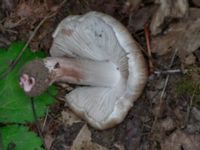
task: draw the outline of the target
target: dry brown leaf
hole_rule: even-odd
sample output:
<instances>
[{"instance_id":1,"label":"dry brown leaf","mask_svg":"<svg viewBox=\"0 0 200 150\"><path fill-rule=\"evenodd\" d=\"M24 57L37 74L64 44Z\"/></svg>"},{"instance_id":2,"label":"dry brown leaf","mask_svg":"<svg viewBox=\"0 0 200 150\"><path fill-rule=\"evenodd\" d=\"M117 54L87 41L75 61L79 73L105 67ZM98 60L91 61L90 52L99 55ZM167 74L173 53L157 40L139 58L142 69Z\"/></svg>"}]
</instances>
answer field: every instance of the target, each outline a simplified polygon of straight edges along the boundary
<instances>
[{"instance_id":1,"label":"dry brown leaf","mask_svg":"<svg viewBox=\"0 0 200 150\"><path fill-rule=\"evenodd\" d=\"M71 111L68 109L66 109L61 112L62 118L62 120L65 126L70 126L75 123L81 122L81 119L77 116Z\"/></svg>"},{"instance_id":2,"label":"dry brown leaf","mask_svg":"<svg viewBox=\"0 0 200 150\"><path fill-rule=\"evenodd\" d=\"M72 144L71 150L108 150L108 149L102 146L95 143L91 142L91 133L87 126L88 125L84 125L80 131L76 138L73 142L73 146Z\"/></svg>"},{"instance_id":3,"label":"dry brown leaf","mask_svg":"<svg viewBox=\"0 0 200 150\"><path fill-rule=\"evenodd\" d=\"M183 132L183 131L178 130L174 132L167 138L164 138L166 139L162 142L161 143L161 150L182 150L180 149L189 150L199 150L200 146L200 136L198 135L190 135Z\"/></svg>"},{"instance_id":4,"label":"dry brown leaf","mask_svg":"<svg viewBox=\"0 0 200 150\"><path fill-rule=\"evenodd\" d=\"M198 62L200 62L200 50L199 49L194 52L194 53L196 57Z\"/></svg>"},{"instance_id":5,"label":"dry brown leaf","mask_svg":"<svg viewBox=\"0 0 200 150\"><path fill-rule=\"evenodd\" d=\"M167 106L165 101L164 100L163 101L161 97L157 97L155 103L154 107L152 108L152 112L154 116L159 118L163 117L164 113L166 110L166 106Z\"/></svg>"},{"instance_id":6,"label":"dry brown leaf","mask_svg":"<svg viewBox=\"0 0 200 150\"><path fill-rule=\"evenodd\" d=\"M192 52L191 54L190 54L184 58L183 58L182 62L186 65L191 65L195 63L196 62L196 58Z\"/></svg>"},{"instance_id":7,"label":"dry brown leaf","mask_svg":"<svg viewBox=\"0 0 200 150\"><path fill-rule=\"evenodd\" d=\"M16 14L20 17L29 17L33 15L34 15L34 11L31 5L28 5L27 3L23 3L19 5L18 6L16 12Z\"/></svg>"},{"instance_id":8,"label":"dry brown leaf","mask_svg":"<svg viewBox=\"0 0 200 150\"><path fill-rule=\"evenodd\" d=\"M161 32L162 30L162 26L165 20L171 18L181 18L187 14L188 10L188 4L187 0L158 0L156 1L159 6L159 9L158 7L157 11L153 17L152 20L150 27L151 31L152 34L155 35Z\"/></svg>"},{"instance_id":9,"label":"dry brown leaf","mask_svg":"<svg viewBox=\"0 0 200 150\"><path fill-rule=\"evenodd\" d=\"M50 148L52 144L52 143L54 140L55 139L51 136L53 135L47 134L44 136L44 141L47 149L50 150Z\"/></svg>"},{"instance_id":10,"label":"dry brown leaf","mask_svg":"<svg viewBox=\"0 0 200 150\"><path fill-rule=\"evenodd\" d=\"M139 8L139 6L142 1L143 0L127 0L124 5L123 8L122 12L126 14L130 14L129 13L134 11Z\"/></svg>"},{"instance_id":11,"label":"dry brown leaf","mask_svg":"<svg viewBox=\"0 0 200 150\"><path fill-rule=\"evenodd\" d=\"M155 6L151 6L147 7L144 7L136 11L131 13L130 11L129 16L128 28L131 32L131 29L135 32L139 30L143 30L144 28L144 24L147 23L150 18L151 18L155 11L157 7Z\"/></svg>"},{"instance_id":12,"label":"dry brown leaf","mask_svg":"<svg viewBox=\"0 0 200 150\"><path fill-rule=\"evenodd\" d=\"M154 38L153 38L151 43L152 47L152 52L153 52L159 55L163 55L176 49L178 50L178 55L181 59L181 60L185 65L185 63L190 64L195 62L194 57L190 55L192 53L200 47L200 27L199 29L200 23L200 15L196 15L198 14L195 12L200 12L200 10L195 9L191 9L193 10L190 10L190 16L177 23L171 24L168 30L169 31L166 31L165 35L161 35Z\"/></svg>"},{"instance_id":13,"label":"dry brown leaf","mask_svg":"<svg viewBox=\"0 0 200 150\"><path fill-rule=\"evenodd\" d=\"M119 150L125 150L125 149L124 145L116 143L113 145Z\"/></svg>"},{"instance_id":14,"label":"dry brown leaf","mask_svg":"<svg viewBox=\"0 0 200 150\"><path fill-rule=\"evenodd\" d=\"M160 120L157 124L157 128L163 131L168 131L173 130L176 126L176 125L172 118L168 117L167 118Z\"/></svg>"},{"instance_id":15,"label":"dry brown leaf","mask_svg":"<svg viewBox=\"0 0 200 150\"><path fill-rule=\"evenodd\" d=\"M52 5L54 4L47 4L47 2L46 1L42 2L38 1L30 2L32 1L20 1L17 5L16 7L10 15L11 16L6 17L4 23L4 27L7 28L13 28L19 26L23 24L29 24L30 26L32 25L40 19L43 18L48 15L49 12L51 12L53 7L56 7Z\"/></svg>"},{"instance_id":16,"label":"dry brown leaf","mask_svg":"<svg viewBox=\"0 0 200 150\"><path fill-rule=\"evenodd\" d=\"M167 139L167 132L174 130L176 127L176 125L173 119L169 117L168 117L164 119L157 119L159 120L155 122L154 133L153 131L150 135L150 139L153 141L155 141L162 142L166 137Z\"/></svg>"},{"instance_id":17,"label":"dry brown leaf","mask_svg":"<svg viewBox=\"0 0 200 150\"><path fill-rule=\"evenodd\" d=\"M191 114L193 115L196 120L200 121L200 110L195 107L194 106L191 110Z\"/></svg>"},{"instance_id":18,"label":"dry brown leaf","mask_svg":"<svg viewBox=\"0 0 200 150\"><path fill-rule=\"evenodd\" d=\"M1 5L2 10L6 12L9 12L13 10L14 7L15 9L17 2L17 0L2 0Z\"/></svg>"},{"instance_id":19,"label":"dry brown leaf","mask_svg":"<svg viewBox=\"0 0 200 150\"><path fill-rule=\"evenodd\" d=\"M120 6L119 2L116 0L111 0L113 1L107 0L97 0L99 1L94 1L94 3L91 3L90 2L89 7L93 10L104 12L111 15L112 14L114 14Z\"/></svg>"},{"instance_id":20,"label":"dry brown leaf","mask_svg":"<svg viewBox=\"0 0 200 150\"><path fill-rule=\"evenodd\" d=\"M200 7L200 0L192 0L192 1L196 6Z\"/></svg>"}]
</instances>

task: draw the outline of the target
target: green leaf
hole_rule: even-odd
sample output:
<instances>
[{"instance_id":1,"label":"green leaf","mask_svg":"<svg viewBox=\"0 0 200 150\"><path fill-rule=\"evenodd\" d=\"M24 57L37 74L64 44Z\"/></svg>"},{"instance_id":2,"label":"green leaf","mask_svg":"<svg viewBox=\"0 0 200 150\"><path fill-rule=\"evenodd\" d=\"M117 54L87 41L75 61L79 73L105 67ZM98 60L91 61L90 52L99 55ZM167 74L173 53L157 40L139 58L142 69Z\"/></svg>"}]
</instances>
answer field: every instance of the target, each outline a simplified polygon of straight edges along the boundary
<instances>
[{"instance_id":1,"label":"green leaf","mask_svg":"<svg viewBox=\"0 0 200 150\"><path fill-rule=\"evenodd\" d=\"M40 138L33 132L28 131L28 128L23 126L15 125L7 125L7 126L0 128L1 137L3 149L4 150L9 146L9 147L13 147L12 150L43 150L43 148L41 148L42 142Z\"/></svg>"},{"instance_id":2,"label":"green leaf","mask_svg":"<svg viewBox=\"0 0 200 150\"><path fill-rule=\"evenodd\" d=\"M31 49L26 49L21 58L14 69L8 74L4 80L0 80L0 122L4 122L4 123L8 122L17 123L24 123L28 121L33 121L33 113L31 107L30 98L25 95L23 90L20 88L19 83L18 74L19 70L23 64L27 63L26 62L35 58L40 58L45 56L43 52L39 51L34 53L29 50ZM12 43L10 47L6 50L4 49L0 49L0 73L3 72L16 57L24 46L24 43L20 42L14 42L16 43ZM41 95L35 98L35 102L36 112L38 116L39 117L43 115L45 111L46 105L51 104L53 101L53 97L52 97L46 92ZM51 93L55 93L55 88L52 87L49 89Z\"/></svg>"}]
</instances>

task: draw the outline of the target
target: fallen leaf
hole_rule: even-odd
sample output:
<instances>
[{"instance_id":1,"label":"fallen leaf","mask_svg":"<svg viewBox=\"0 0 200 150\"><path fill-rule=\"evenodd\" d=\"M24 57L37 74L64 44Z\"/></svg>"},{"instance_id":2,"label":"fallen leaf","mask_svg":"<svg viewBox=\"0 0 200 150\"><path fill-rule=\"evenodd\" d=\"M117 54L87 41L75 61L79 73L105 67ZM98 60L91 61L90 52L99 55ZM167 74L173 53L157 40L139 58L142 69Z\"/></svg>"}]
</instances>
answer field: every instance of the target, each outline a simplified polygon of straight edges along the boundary
<instances>
[{"instance_id":1,"label":"fallen leaf","mask_svg":"<svg viewBox=\"0 0 200 150\"><path fill-rule=\"evenodd\" d=\"M159 121L157 124L157 129L164 131L168 131L173 130L176 126L176 125L172 118L171 117L167 117L167 118L160 120Z\"/></svg>"},{"instance_id":2,"label":"fallen leaf","mask_svg":"<svg viewBox=\"0 0 200 150\"><path fill-rule=\"evenodd\" d=\"M200 132L200 122L192 122L191 124L187 124L186 131L193 134L198 133Z\"/></svg>"},{"instance_id":3,"label":"fallen leaf","mask_svg":"<svg viewBox=\"0 0 200 150\"><path fill-rule=\"evenodd\" d=\"M27 4L28 3L21 3L23 4L19 4L17 8L16 13L19 17L29 17L33 15L34 15L34 11L32 6Z\"/></svg>"},{"instance_id":4,"label":"fallen leaf","mask_svg":"<svg viewBox=\"0 0 200 150\"><path fill-rule=\"evenodd\" d=\"M62 120L65 126L70 126L75 123L81 122L81 119L72 112L67 108L61 112L62 118Z\"/></svg>"},{"instance_id":5,"label":"fallen leaf","mask_svg":"<svg viewBox=\"0 0 200 150\"><path fill-rule=\"evenodd\" d=\"M166 31L164 35L160 35L153 38L151 43L152 47L152 52L153 52L159 55L163 55L168 53L175 49L178 51L178 55L183 63L185 62L187 57L188 57L188 64L194 63L194 57L189 55L199 48L200 46L200 27L199 29L200 23L200 18L199 14L197 17L196 13L197 9L191 9L190 11L190 16L189 16L181 21L174 23L170 25L168 30ZM200 12L200 10L197 11ZM195 16L191 16L191 15L193 15Z\"/></svg>"},{"instance_id":6,"label":"fallen leaf","mask_svg":"<svg viewBox=\"0 0 200 150\"><path fill-rule=\"evenodd\" d=\"M76 138L73 142L73 146L72 144L71 150L108 150L108 149L102 146L95 143L91 142L91 133L87 126L88 125L84 125L80 131Z\"/></svg>"},{"instance_id":7,"label":"fallen leaf","mask_svg":"<svg viewBox=\"0 0 200 150\"><path fill-rule=\"evenodd\" d=\"M30 1L20 1L17 5L15 9L11 10L14 12L7 17L6 17L4 22L3 25L6 28L14 28L18 26L25 25L23 24L28 24L30 27L35 24L38 20L45 17L46 16L53 10L50 9L56 6L50 3L45 2L47 1L42 2L38 1L34 1L34 3Z\"/></svg>"},{"instance_id":8,"label":"fallen leaf","mask_svg":"<svg viewBox=\"0 0 200 150\"><path fill-rule=\"evenodd\" d=\"M166 106L167 106L165 101L164 101L159 95L156 99L154 107L152 108L152 112L154 116L159 118L163 117L166 110Z\"/></svg>"},{"instance_id":9,"label":"fallen leaf","mask_svg":"<svg viewBox=\"0 0 200 150\"><path fill-rule=\"evenodd\" d=\"M144 7L134 12L130 12L129 15L129 19L128 28L131 32L131 29L135 32L139 30L143 30L144 28L144 24L147 23L150 18L151 18L155 11L157 7L153 6L147 6L149 7Z\"/></svg>"},{"instance_id":10,"label":"fallen leaf","mask_svg":"<svg viewBox=\"0 0 200 150\"><path fill-rule=\"evenodd\" d=\"M190 54L184 58L185 59L181 61L186 65L191 65L195 63L196 61L196 56L195 58L194 54L190 53L192 54Z\"/></svg>"},{"instance_id":11,"label":"fallen leaf","mask_svg":"<svg viewBox=\"0 0 200 150\"><path fill-rule=\"evenodd\" d=\"M135 150L139 149L140 145L142 132L141 128L142 124L140 120L136 118L134 119L128 120L128 122L126 128L125 137L126 135L125 141L125 145L124 145L126 149L127 150Z\"/></svg>"},{"instance_id":12,"label":"fallen leaf","mask_svg":"<svg viewBox=\"0 0 200 150\"><path fill-rule=\"evenodd\" d=\"M187 14L188 10L188 4L187 0L157 0L156 2L159 6L159 7L156 12L152 19L150 27L151 31L152 34L155 35L161 32L162 30L163 25L166 20L166 19L173 18L181 18L185 16Z\"/></svg>"},{"instance_id":13,"label":"fallen leaf","mask_svg":"<svg viewBox=\"0 0 200 150\"><path fill-rule=\"evenodd\" d=\"M116 143L113 145L119 150L125 150L125 149L124 145Z\"/></svg>"},{"instance_id":14,"label":"fallen leaf","mask_svg":"<svg viewBox=\"0 0 200 150\"><path fill-rule=\"evenodd\" d=\"M198 62L200 62L200 50L199 49L194 52L194 53L196 57Z\"/></svg>"},{"instance_id":15,"label":"fallen leaf","mask_svg":"<svg viewBox=\"0 0 200 150\"><path fill-rule=\"evenodd\" d=\"M194 4L195 5L199 7L200 7L200 0L192 0L192 1Z\"/></svg>"},{"instance_id":16,"label":"fallen leaf","mask_svg":"<svg viewBox=\"0 0 200 150\"><path fill-rule=\"evenodd\" d=\"M127 0L124 5L122 11L123 13L128 14L134 11L139 8L139 6L142 1L143 0Z\"/></svg>"},{"instance_id":17,"label":"fallen leaf","mask_svg":"<svg viewBox=\"0 0 200 150\"><path fill-rule=\"evenodd\" d=\"M178 130L174 132L168 137L166 138L165 139L161 144L161 149L164 150L182 150L180 149L187 150L199 150L200 146L200 136L198 135L191 135L179 130Z\"/></svg>"},{"instance_id":18,"label":"fallen leaf","mask_svg":"<svg viewBox=\"0 0 200 150\"><path fill-rule=\"evenodd\" d=\"M95 3L92 3L88 5L92 8L90 9L93 9L97 11L101 11L111 15L117 10L120 6L119 2L116 0L111 0L113 1L107 0L97 0L99 1L95 1Z\"/></svg>"},{"instance_id":19,"label":"fallen leaf","mask_svg":"<svg viewBox=\"0 0 200 150\"><path fill-rule=\"evenodd\" d=\"M192 116L193 115L196 120L200 121L200 110L195 107L193 107L191 111Z\"/></svg>"},{"instance_id":20,"label":"fallen leaf","mask_svg":"<svg viewBox=\"0 0 200 150\"><path fill-rule=\"evenodd\" d=\"M1 5L1 7L4 12L9 12L13 10L11 9L14 9L17 3L17 0L2 0Z\"/></svg>"},{"instance_id":21,"label":"fallen leaf","mask_svg":"<svg viewBox=\"0 0 200 150\"><path fill-rule=\"evenodd\" d=\"M54 140L55 139L51 136L53 135L47 134L44 136L44 141L47 149L50 150L52 143Z\"/></svg>"}]
</instances>

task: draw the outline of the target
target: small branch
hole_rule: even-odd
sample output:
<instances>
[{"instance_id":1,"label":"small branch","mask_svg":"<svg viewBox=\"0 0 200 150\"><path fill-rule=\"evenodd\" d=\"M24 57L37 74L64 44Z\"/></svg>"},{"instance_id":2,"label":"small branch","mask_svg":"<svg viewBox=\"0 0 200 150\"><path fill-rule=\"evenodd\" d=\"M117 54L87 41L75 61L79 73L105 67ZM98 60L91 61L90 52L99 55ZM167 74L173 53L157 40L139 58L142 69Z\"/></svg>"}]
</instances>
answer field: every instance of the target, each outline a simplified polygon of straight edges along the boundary
<instances>
[{"instance_id":1,"label":"small branch","mask_svg":"<svg viewBox=\"0 0 200 150\"><path fill-rule=\"evenodd\" d=\"M43 142L43 143L45 150L47 150L47 146L46 146L42 132L42 129L40 123L39 123L35 108L34 102L34 98L33 97L29 98L31 99L31 104L33 115L35 122L38 133Z\"/></svg>"},{"instance_id":2,"label":"small branch","mask_svg":"<svg viewBox=\"0 0 200 150\"><path fill-rule=\"evenodd\" d=\"M150 72L152 72L154 67L153 68L152 57L151 53L150 38L150 34L148 29L148 25L146 23L144 26L144 30L146 42L148 55L148 60L149 68Z\"/></svg>"},{"instance_id":3,"label":"small branch","mask_svg":"<svg viewBox=\"0 0 200 150\"><path fill-rule=\"evenodd\" d=\"M159 99L159 103L157 104L161 105L158 107L162 107L161 106L165 92L167 87L170 75L168 74L165 80L165 81L161 94ZM172 67L177 53L177 49L175 50L170 63L169 68L171 68ZM154 129L158 119L158 114L156 114L152 127L150 134L151 133L152 133Z\"/></svg>"},{"instance_id":4,"label":"small branch","mask_svg":"<svg viewBox=\"0 0 200 150\"><path fill-rule=\"evenodd\" d=\"M156 71L152 72L157 75L166 74L172 74L181 73L185 74L188 70L175 69L173 70L166 70Z\"/></svg>"}]
</instances>

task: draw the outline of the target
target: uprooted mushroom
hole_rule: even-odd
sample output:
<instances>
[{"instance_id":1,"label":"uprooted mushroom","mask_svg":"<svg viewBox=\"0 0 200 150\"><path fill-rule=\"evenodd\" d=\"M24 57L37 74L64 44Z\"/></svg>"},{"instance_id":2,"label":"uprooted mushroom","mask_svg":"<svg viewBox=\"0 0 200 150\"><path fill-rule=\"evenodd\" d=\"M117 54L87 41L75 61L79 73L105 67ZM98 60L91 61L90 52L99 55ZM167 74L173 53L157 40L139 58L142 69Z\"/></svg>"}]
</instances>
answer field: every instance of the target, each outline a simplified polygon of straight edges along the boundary
<instances>
[{"instance_id":1,"label":"uprooted mushroom","mask_svg":"<svg viewBox=\"0 0 200 150\"><path fill-rule=\"evenodd\" d=\"M104 129L109 128L123 121L130 108L133 106L133 102L139 97L143 90L147 79L147 69L140 49L125 27L115 19L105 14L97 12L90 12L81 16L70 16L64 19L58 26L53 35L54 40L50 51L51 57L33 60L23 66L20 72L20 85L28 96L35 96L40 94L46 90L48 86L55 82L66 82L75 84L78 86L65 96L66 102L71 109L82 118L86 120L92 127L99 129Z\"/></svg>"}]
</instances>

